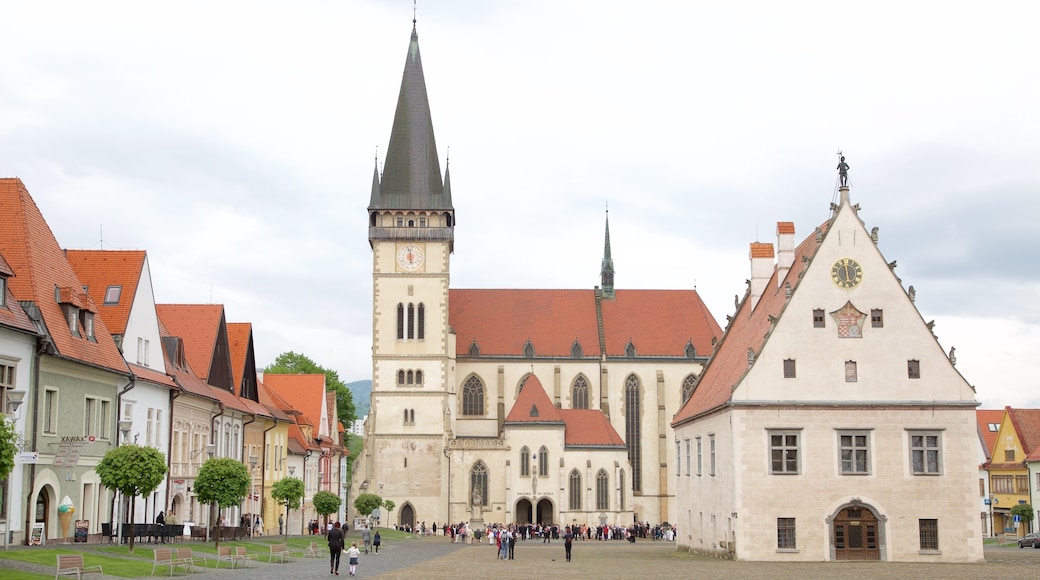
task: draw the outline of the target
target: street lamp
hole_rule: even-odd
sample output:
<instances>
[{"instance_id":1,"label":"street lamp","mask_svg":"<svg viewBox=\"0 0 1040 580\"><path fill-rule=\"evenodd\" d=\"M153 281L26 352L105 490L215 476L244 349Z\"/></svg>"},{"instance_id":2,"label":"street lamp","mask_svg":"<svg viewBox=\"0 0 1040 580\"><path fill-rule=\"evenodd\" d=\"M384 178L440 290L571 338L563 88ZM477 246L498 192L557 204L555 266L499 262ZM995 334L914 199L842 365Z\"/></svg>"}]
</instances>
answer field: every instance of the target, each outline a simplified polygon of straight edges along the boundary
<instances>
[{"instance_id":1,"label":"street lamp","mask_svg":"<svg viewBox=\"0 0 1040 580\"><path fill-rule=\"evenodd\" d=\"M118 428L123 437L123 444L129 443L129 436L132 429L133 420L125 419L118 422Z\"/></svg>"},{"instance_id":2,"label":"street lamp","mask_svg":"<svg viewBox=\"0 0 1040 580\"><path fill-rule=\"evenodd\" d=\"M117 512L117 516L116 520L118 527L117 536L117 540L121 546L123 540L122 535L123 527L122 523L125 518L125 497L120 497L116 504ZM129 435L132 429L133 421L128 419L118 421L118 429L122 435L123 439L123 444L129 443Z\"/></svg>"},{"instance_id":3,"label":"street lamp","mask_svg":"<svg viewBox=\"0 0 1040 580\"><path fill-rule=\"evenodd\" d=\"M250 505L250 510L251 512L248 524L250 528L250 537L252 538L254 534L256 515L256 502L255 477L255 472L259 459L257 455L250 455L249 457L251 486Z\"/></svg>"},{"instance_id":4,"label":"street lamp","mask_svg":"<svg viewBox=\"0 0 1040 580\"><path fill-rule=\"evenodd\" d=\"M4 412L12 421L16 418L18 410L22 403L26 392L21 390L6 390L6 399L7 403Z\"/></svg>"},{"instance_id":5,"label":"street lamp","mask_svg":"<svg viewBox=\"0 0 1040 580\"><path fill-rule=\"evenodd\" d=\"M451 499L451 464L450 451L449 447L445 446L442 451L443 455L447 460L448 473L447 474L447 515L446 513L447 523L451 523L452 520L450 511Z\"/></svg>"}]
</instances>

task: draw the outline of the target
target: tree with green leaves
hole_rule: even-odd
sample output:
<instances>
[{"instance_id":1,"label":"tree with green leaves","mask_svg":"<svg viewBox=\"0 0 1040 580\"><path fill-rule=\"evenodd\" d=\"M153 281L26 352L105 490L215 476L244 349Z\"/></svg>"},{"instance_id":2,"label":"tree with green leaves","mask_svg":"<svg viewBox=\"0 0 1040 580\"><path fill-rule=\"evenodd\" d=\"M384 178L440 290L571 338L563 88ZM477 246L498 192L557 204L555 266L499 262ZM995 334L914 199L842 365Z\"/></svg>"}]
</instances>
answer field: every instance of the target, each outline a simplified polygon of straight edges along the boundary
<instances>
[{"instance_id":1,"label":"tree with green leaves","mask_svg":"<svg viewBox=\"0 0 1040 580\"><path fill-rule=\"evenodd\" d=\"M341 504L341 498L337 495L328 491L318 491L313 495L312 502L316 512L320 515L324 516L324 522L326 529L328 522L328 516L337 512Z\"/></svg>"},{"instance_id":2,"label":"tree with green leaves","mask_svg":"<svg viewBox=\"0 0 1040 580\"><path fill-rule=\"evenodd\" d=\"M345 384L339 377L337 371L324 368L306 356L289 351L278 356L273 363L264 368L263 373L268 374L324 374L326 378L326 390L336 393L338 419L345 427L349 427L357 418L356 410L352 394Z\"/></svg>"},{"instance_id":3,"label":"tree with green leaves","mask_svg":"<svg viewBox=\"0 0 1040 580\"><path fill-rule=\"evenodd\" d=\"M289 509L299 509L305 494L304 484L300 479L293 477L287 477L275 482L272 487L271 495L280 505L284 505L286 509L285 526L286 535L291 535L288 533Z\"/></svg>"},{"instance_id":4,"label":"tree with green leaves","mask_svg":"<svg viewBox=\"0 0 1040 580\"><path fill-rule=\"evenodd\" d=\"M361 515L368 516L376 509L383 505L383 500L379 495L367 493L357 495L354 501L355 510Z\"/></svg>"},{"instance_id":5,"label":"tree with green leaves","mask_svg":"<svg viewBox=\"0 0 1040 580\"><path fill-rule=\"evenodd\" d=\"M387 512L386 521L389 522L390 520L390 513L394 510L396 506L395 502L389 499L385 499L382 504L382 508Z\"/></svg>"},{"instance_id":6,"label":"tree with green leaves","mask_svg":"<svg viewBox=\"0 0 1040 580\"><path fill-rule=\"evenodd\" d=\"M149 495L162 483L167 471L166 458L157 448L132 444L126 444L108 451L95 468L101 484L106 488L116 490L130 500L130 514L134 513L137 495ZM129 551L132 555L134 548L134 534L130 534Z\"/></svg>"},{"instance_id":7,"label":"tree with green leaves","mask_svg":"<svg viewBox=\"0 0 1040 580\"><path fill-rule=\"evenodd\" d=\"M1017 504L1012 507L1010 511L1012 516L1019 515L1021 523L1019 527L1022 531L1020 535L1024 534L1024 531L1029 529L1028 523L1034 519L1034 511L1031 504L1026 503L1024 504Z\"/></svg>"},{"instance_id":8,"label":"tree with green leaves","mask_svg":"<svg viewBox=\"0 0 1040 580\"><path fill-rule=\"evenodd\" d=\"M17 439L15 430L15 426L13 421L0 416L0 481L5 481L14 468L14 458L17 451Z\"/></svg>"},{"instance_id":9,"label":"tree with green leaves","mask_svg":"<svg viewBox=\"0 0 1040 580\"><path fill-rule=\"evenodd\" d=\"M228 458L210 458L200 468L193 485L196 498L200 503L215 505L222 509L240 505L250 489L251 477L248 467L240 461ZM211 520L210 524L215 530L216 546L219 548L220 530L219 517L216 522Z\"/></svg>"}]
</instances>

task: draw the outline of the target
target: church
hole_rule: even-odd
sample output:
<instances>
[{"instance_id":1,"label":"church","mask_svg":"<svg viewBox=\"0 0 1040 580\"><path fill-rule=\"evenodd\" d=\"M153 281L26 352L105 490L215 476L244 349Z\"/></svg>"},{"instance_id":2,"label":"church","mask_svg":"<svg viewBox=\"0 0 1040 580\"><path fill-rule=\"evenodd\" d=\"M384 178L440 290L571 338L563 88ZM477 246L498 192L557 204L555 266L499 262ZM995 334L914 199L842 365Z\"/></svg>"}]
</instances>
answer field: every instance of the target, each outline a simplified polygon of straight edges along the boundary
<instances>
[{"instance_id":1,"label":"church","mask_svg":"<svg viewBox=\"0 0 1040 580\"><path fill-rule=\"evenodd\" d=\"M363 449L355 461L350 497L372 492L395 502L395 511L383 518L382 525L413 525L451 522L628 525L635 521L661 523L675 519L677 459L670 448L674 436L671 419L691 393L722 331L695 290L616 289L607 220L599 284L586 289L452 289L450 279L456 221L448 168L441 172L416 31L413 24L398 101L382 172L375 166L368 209L368 230L373 262L372 391Z\"/></svg>"}]
</instances>

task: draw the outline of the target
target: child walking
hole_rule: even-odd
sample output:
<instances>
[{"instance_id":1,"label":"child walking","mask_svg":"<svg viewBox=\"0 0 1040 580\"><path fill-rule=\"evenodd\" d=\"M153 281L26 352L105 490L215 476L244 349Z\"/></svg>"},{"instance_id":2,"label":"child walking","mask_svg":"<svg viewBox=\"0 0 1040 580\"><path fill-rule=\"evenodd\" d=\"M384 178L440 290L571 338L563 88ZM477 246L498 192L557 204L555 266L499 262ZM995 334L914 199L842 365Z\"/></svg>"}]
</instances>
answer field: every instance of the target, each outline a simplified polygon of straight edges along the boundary
<instances>
[{"instance_id":1,"label":"child walking","mask_svg":"<svg viewBox=\"0 0 1040 580\"><path fill-rule=\"evenodd\" d=\"M349 561L350 576L355 576L360 554L360 550L358 548L357 541L352 542L351 546L346 553Z\"/></svg>"}]
</instances>

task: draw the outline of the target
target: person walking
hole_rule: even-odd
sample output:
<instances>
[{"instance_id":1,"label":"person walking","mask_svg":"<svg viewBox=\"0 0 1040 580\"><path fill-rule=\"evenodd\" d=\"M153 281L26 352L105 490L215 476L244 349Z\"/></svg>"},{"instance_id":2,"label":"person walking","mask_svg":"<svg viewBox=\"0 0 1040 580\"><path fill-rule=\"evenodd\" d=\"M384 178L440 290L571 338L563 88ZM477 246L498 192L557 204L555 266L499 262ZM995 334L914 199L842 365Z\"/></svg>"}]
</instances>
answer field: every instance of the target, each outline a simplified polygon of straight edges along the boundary
<instances>
[{"instance_id":1,"label":"person walking","mask_svg":"<svg viewBox=\"0 0 1040 580\"><path fill-rule=\"evenodd\" d=\"M328 543L330 555L330 574L338 575L338 570L340 562L341 552L344 546L344 536L340 522L336 522L328 534Z\"/></svg>"},{"instance_id":2,"label":"person walking","mask_svg":"<svg viewBox=\"0 0 1040 580\"><path fill-rule=\"evenodd\" d=\"M372 542L372 538L371 529L367 526L362 529L362 538L364 549L364 553L367 555Z\"/></svg>"},{"instance_id":3,"label":"person walking","mask_svg":"<svg viewBox=\"0 0 1040 580\"><path fill-rule=\"evenodd\" d=\"M359 559L360 553L356 542L352 542L351 547L347 551L348 562L351 576L355 575Z\"/></svg>"},{"instance_id":4,"label":"person walking","mask_svg":"<svg viewBox=\"0 0 1040 580\"><path fill-rule=\"evenodd\" d=\"M572 548L573 536L571 528L568 526L565 531L564 538L565 555L567 563L571 561Z\"/></svg>"},{"instance_id":5,"label":"person walking","mask_svg":"<svg viewBox=\"0 0 1040 580\"><path fill-rule=\"evenodd\" d=\"M381 537L380 533L377 529L373 537L374 554L379 554L379 549L381 542Z\"/></svg>"}]
</instances>

